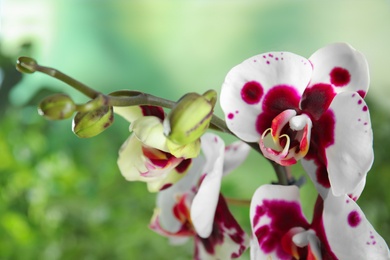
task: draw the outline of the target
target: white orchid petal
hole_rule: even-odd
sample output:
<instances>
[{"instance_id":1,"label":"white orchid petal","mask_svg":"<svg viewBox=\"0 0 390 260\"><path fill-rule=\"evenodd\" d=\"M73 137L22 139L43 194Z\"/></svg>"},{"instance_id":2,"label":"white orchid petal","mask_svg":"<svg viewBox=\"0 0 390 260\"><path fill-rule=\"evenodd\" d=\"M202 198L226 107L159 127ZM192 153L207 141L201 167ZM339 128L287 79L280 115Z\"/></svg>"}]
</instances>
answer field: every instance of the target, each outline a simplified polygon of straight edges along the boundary
<instances>
[{"instance_id":1,"label":"white orchid petal","mask_svg":"<svg viewBox=\"0 0 390 260\"><path fill-rule=\"evenodd\" d=\"M142 117L143 115L142 110L140 106L129 106L127 107L113 107L114 113L115 113L121 116L126 120L131 123L135 121L137 119Z\"/></svg>"},{"instance_id":2,"label":"white orchid petal","mask_svg":"<svg viewBox=\"0 0 390 260\"><path fill-rule=\"evenodd\" d=\"M223 171L224 154L225 146L223 140L216 135L207 132L201 139L202 150L206 158L206 164L203 170L202 174L206 174L192 203L191 210L191 216L194 227L200 237L207 238L210 234L212 230L213 221L220 191L221 182Z\"/></svg>"},{"instance_id":3,"label":"white orchid petal","mask_svg":"<svg viewBox=\"0 0 390 260\"><path fill-rule=\"evenodd\" d=\"M344 92L337 95L332 102L330 108L334 114L335 125L334 134L334 143L326 148L327 167L329 175L329 179L333 193L337 196L350 193L355 190L358 185L365 177L373 162L374 157L372 144L373 139L369 112L365 101L355 92Z\"/></svg>"},{"instance_id":4,"label":"white orchid petal","mask_svg":"<svg viewBox=\"0 0 390 260\"><path fill-rule=\"evenodd\" d=\"M147 172L148 170L145 165L145 158L142 153L142 143L137 139L135 135L131 135L122 146L120 149L118 158L117 163L121 173L127 181L145 180L145 178L141 177L141 173Z\"/></svg>"},{"instance_id":5,"label":"white orchid petal","mask_svg":"<svg viewBox=\"0 0 390 260\"><path fill-rule=\"evenodd\" d=\"M313 66L313 74L311 80L310 85L314 85L318 83L332 84L332 85L337 93L345 91L356 91L364 98L369 86L369 73L367 61L364 56L349 45L345 43L335 43L324 47L314 53L309 59Z\"/></svg>"},{"instance_id":6,"label":"white orchid petal","mask_svg":"<svg viewBox=\"0 0 390 260\"><path fill-rule=\"evenodd\" d=\"M329 195L324 202L323 222L324 228L329 245L335 255L340 259L354 259L358 260L371 259L379 260L384 259L390 259L390 254L389 249L384 240L374 229L367 219L362 211L354 201L346 195L337 197L330 194Z\"/></svg>"},{"instance_id":7,"label":"white orchid petal","mask_svg":"<svg viewBox=\"0 0 390 260\"><path fill-rule=\"evenodd\" d=\"M247 157L250 151L251 147L247 144L241 141L237 141L225 147L224 159L223 168L223 172L224 176L228 174L242 164L243 162Z\"/></svg>"},{"instance_id":8,"label":"white orchid petal","mask_svg":"<svg viewBox=\"0 0 390 260\"><path fill-rule=\"evenodd\" d=\"M174 185L169 188L159 192L157 196L157 207L160 211L159 218L160 223L163 228L172 233L178 232L180 228L182 223L178 221L173 212L173 208L177 201L177 196L187 193L191 193L194 187L196 187L198 181L200 176L201 170L205 162L204 158L201 155L200 157L193 159L192 165L187 174ZM191 196L195 195L193 193Z\"/></svg>"},{"instance_id":9,"label":"white orchid petal","mask_svg":"<svg viewBox=\"0 0 390 260\"><path fill-rule=\"evenodd\" d=\"M163 128L162 121L158 117L152 116L144 116L134 121L130 126L130 130L134 132L134 133L140 141L146 145L163 151L165 152L169 152L168 148L166 144L167 140L166 136L163 133Z\"/></svg>"},{"instance_id":10,"label":"white orchid petal","mask_svg":"<svg viewBox=\"0 0 390 260\"><path fill-rule=\"evenodd\" d=\"M316 189L322 198L324 199L326 198L329 191L330 185L328 177L328 173L325 166L313 159L308 160L310 159L302 158L301 163L306 173L307 173L314 184L316 188Z\"/></svg>"}]
</instances>

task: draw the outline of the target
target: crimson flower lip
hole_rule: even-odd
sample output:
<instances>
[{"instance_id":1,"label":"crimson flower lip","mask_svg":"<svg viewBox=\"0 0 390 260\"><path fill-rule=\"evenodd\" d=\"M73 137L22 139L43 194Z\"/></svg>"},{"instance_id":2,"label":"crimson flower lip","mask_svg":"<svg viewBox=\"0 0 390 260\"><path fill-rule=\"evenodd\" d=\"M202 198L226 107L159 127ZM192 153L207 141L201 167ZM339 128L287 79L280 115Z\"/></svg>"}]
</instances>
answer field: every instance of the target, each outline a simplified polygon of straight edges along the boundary
<instances>
[{"instance_id":1,"label":"crimson flower lip","mask_svg":"<svg viewBox=\"0 0 390 260\"><path fill-rule=\"evenodd\" d=\"M229 71L222 86L220 102L228 128L241 139L248 142L258 142L264 156L284 166L291 165L300 160L322 196L326 197L329 190L335 195L350 194L359 198L363 181L373 162L372 133L369 111L364 99L369 87L369 75L367 62L364 56L347 44L335 43L318 50L308 59L289 52L271 52L257 55L246 60Z\"/></svg>"}]
</instances>

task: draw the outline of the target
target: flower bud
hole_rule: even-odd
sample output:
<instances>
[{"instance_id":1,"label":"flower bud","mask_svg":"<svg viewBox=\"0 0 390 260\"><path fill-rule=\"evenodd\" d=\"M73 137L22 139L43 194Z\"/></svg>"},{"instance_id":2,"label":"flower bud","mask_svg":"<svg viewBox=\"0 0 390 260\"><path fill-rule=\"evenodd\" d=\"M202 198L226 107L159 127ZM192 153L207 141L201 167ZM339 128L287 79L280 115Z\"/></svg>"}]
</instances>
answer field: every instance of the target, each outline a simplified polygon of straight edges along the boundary
<instances>
[{"instance_id":1,"label":"flower bud","mask_svg":"<svg viewBox=\"0 0 390 260\"><path fill-rule=\"evenodd\" d=\"M113 108L108 106L104 106L95 110L86 112L78 112L74 118L73 123L73 132L79 137L83 138L87 138L95 136L99 134L109 127L114 121Z\"/></svg>"},{"instance_id":2,"label":"flower bud","mask_svg":"<svg viewBox=\"0 0 390 260\"><path fill-rule=\"evenodd\" d=\"M38 113L48 119L53 120L59 120L68 118L72 116L75 111L76 107L75 103L73 101L68 95L62 94L55 94L50 96L49 96L42 100L39 105L38 109Z\"/></svg>"},{"instance_id":3,"label":"flower bud","mask_svg":"<svg viewBox=\"0 0 390 260\"><path fill-rule=\"evenodd\" d=\"M169 140L179 145L185 145L193 142L200 138L208 128L212 117L217 94L214 90L210 90L201 95L194 93L189 93L182 97L164 120L164 133Z\"/></svg>"},{"instance_id":4,"label":"flower bud","mask_svg":"<svg viewBox=\"0 0 390 260\"><path fill-rule=\"evenodd\" d=\"M26 73L30 74L35 72L36 70L37 63L36 60L33 59L28 57L19 57L17 60L16 69L20 72L22 73Z\"/></svg>"}]
</instances>

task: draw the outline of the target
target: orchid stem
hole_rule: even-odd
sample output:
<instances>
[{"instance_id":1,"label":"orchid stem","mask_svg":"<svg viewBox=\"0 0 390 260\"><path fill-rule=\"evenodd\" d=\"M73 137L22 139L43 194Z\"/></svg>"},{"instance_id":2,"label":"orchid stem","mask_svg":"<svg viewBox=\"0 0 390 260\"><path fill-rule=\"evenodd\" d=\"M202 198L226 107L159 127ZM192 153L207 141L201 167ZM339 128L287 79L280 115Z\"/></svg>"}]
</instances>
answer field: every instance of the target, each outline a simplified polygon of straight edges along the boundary
<instances>
[{"instance_id":1,"label":"orchid stem","mask_svg":"<svg viewBox=\"0 0 390 260\"><path fill-rule=\"evenodd\" d=\"M250 206L251 201L247 199L240 199L225 197L226 202L230 205L239 206Z\"/></svg>"}]
</instances>

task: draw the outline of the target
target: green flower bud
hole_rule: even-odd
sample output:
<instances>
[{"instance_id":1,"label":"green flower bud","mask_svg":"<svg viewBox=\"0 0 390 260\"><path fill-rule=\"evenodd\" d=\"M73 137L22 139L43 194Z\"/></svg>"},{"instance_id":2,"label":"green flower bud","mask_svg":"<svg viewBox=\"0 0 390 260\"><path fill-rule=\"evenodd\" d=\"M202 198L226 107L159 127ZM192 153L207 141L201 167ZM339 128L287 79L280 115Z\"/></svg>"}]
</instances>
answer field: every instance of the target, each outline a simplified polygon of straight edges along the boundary
<instances>
[{"instance_id":1,"label":"green flower bud","mask_svg":"<svg viewBox=\"0 0 390 260\"><path fill-rule=\"evenodd\" d=\"M169 140L179 145L185 145L194 142L202 136L208 128L213 114L213 110L217 99L217 94L214 90L210 90L201 95L194 93L189 93L182 97L168 115L164 121L164 133Z\"/></svg>"},{"instance_id":2,"label":"green flower bud","mask_svg":"<svg viewBox=\"0 0 390 260\"><path fill-rule=\"evenodd\" d=\"M59 120L68 118L72 116L75 111L76 107L75 103L73 101L68 95L62 94L55 94L50 96L49 96L42 100L39 105L38 109L38 113L48 119L53 120Z\"/></svg>"},{"instance_id":3,"label":"green flower bud","mask_svg":"<svg viewBox=\"0 0 390 260\"><path fill-rule=\"evenodd\" d=\"M35 72L36 70L37 63L36 60L33 59L28 57L19 57L17 60L16 69L20 72L22 73L26 73L30 74Z\"/></svg>"},{"instance_id":4,"label":"green flower bud","mask_svg":"<svg viewBox=\"0 0 390 260\"><path fill-rule=\"evenodd\" d=\"M113 122L114 120L113 107L104 106L95 110L86 112L78 112L74 118L73 123L73 132L79 137L83 138L87 138L95 136L99 134L109 127Z\"/></svg>"}]
</instances>

